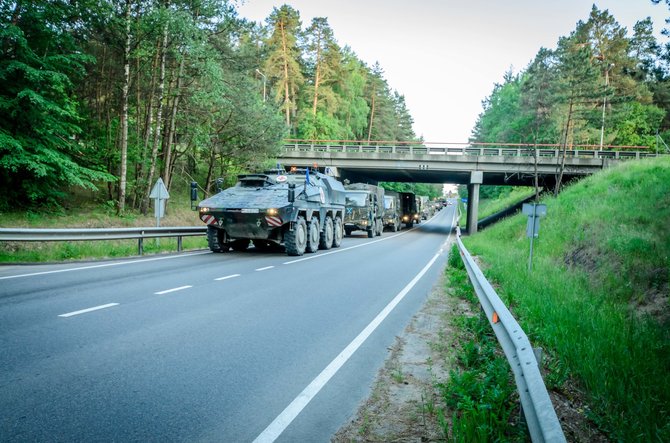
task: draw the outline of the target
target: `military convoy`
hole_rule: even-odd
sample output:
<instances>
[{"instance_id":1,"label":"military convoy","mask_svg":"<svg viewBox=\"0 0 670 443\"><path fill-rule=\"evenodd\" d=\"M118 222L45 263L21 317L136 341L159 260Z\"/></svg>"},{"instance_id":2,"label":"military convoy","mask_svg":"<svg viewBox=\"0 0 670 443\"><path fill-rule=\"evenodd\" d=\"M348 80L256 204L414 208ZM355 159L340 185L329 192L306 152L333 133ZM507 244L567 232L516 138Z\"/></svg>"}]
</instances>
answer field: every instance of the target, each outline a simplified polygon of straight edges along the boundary
<instances>
[{"instance_id":1,"label":"military convoy","mask_svg":"<svg viewBox=\"0 0 670 443\"><path fill-rule=\"evenodd\" d=\"M352 232L357 230L366 231L368 238L381 235L383 231L384 225L383 217L384 213L384 189L377 186L363 183L345 184L346 200L346 207L344 221L344 228L347 236L351 235Z\"/></svg>"},{"instance_id":2,"label":"military convoy","mask_svg":"<svg viewBox=\"0 0 670 443\"><path fill-rule=\"evenodd\" d=\"M310 169L293 169L289 171L278 168L259 173L239 175L236 184L202 201L195 207L197 199L197 184L192 182L191 205L199 211L199 217L207 226L207 238L209 249L214 252L243 251L253 244L256 249L265 250L284 246L287 255L297 256L323 249L340 247L344 234L348 235L357 230L365 231L368 237L380 236L385 228L395 232L400 229L403 223L409 228L432 215L433 210L427 197L417 197L414 193L387 191L378 186L362 183L344 185L333 177Z\"/></svg>"},{"instance_id":3,"label":"military convoy","mask_svg":"<svg viewBox=\"0 0 670 443\"><path fill-rule=\"evenodd\" d=\"M197 206L200 218L208 227L207 235L209 248L214 252L226 252L230 249L241 251L247 249L251 241L257 249L269 249L283 244L288 255L297 256L320 249L338 248L343 238L345 205L345 190L342 184L333 177L305 169L287 172L282 169L273 169L260 174L246 174L238 176L237 184L202 201Z\"/></svg>"}]
</instances>

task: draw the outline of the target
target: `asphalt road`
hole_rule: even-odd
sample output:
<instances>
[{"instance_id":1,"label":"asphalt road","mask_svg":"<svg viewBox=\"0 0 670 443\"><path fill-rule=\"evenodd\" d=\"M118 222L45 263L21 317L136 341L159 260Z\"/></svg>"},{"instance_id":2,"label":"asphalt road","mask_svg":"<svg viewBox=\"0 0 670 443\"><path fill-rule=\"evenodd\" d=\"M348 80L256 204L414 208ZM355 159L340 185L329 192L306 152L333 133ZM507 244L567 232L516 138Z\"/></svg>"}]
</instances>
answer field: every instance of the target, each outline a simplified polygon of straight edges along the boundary
<instances>
[{"instance_id":1,"label":"asphalt road","mask_svg":"<svg viewBox=\"0 0 670 443\"><path fill-rule=\"evenodd\" d=\"M443 269L448 254L445 245L454 221L454 206L450 206L412 229L368 239L362 231L344 239L342 247L300 257L253 251L216 254L205 252L114 261L51 265L0 267L0 441L114 441L325 442L352 416L365 397L394 340L420 308Z\"/></svg>"}]
</instances>

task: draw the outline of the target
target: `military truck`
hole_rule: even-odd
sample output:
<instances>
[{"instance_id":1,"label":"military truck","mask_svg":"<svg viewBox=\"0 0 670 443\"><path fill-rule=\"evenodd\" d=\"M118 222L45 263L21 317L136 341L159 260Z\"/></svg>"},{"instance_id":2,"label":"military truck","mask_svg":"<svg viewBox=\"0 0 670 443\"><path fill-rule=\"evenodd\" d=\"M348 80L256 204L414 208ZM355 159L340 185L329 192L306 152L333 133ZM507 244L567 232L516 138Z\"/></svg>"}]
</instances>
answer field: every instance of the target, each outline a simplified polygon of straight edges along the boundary
<instances>
[{"instance_id":1,"label":"military truck","mask_svg":"<svg viewBox=\"0 0 670 443\"><path fill-rule=\"evenodd\" d=\"M384 228L389 228L393 233L399 230L401 226L400 217L400 202L398 192L385 190L384 203L384 213L383 220Z\"/></svg>"},{"instance_id":2,"label":"military truck","mask_svg":"<svg viewBox=\"0 0 670 443\"><path fill-rule=\"evenodd\" d=\"M246 174L238 176L237 184L202 201L197 206L200 218L207 226L208 246L214 252L227 252L231 248L237 251L247 250L251 241L257 249L264 250L283 245L288 255L297 256L323 249L340 246L342 240L345 203L345 191L343 185L333 177L307 169L287 171L280 169L272 169L259 174Z\"/></svg>"},{"instance_id":3,"label":"military truck","mask_svg":"<svg viewBox=\"0 0 670 443\"><path fill-rule=\"evenodd\" d=\"M357 230L366 231L368 238L381 235L383 230L384 196L384 189L380 187L363 183L345 184L346 200L346 210L344 220L344 228L347 236L351 235L352 232Z\"/></svg>"},{"instance_id":4,"label":"military truck","mask_svg":"<svg viewBox=\"0 0 670 443\"><path fill-rule=\"evenodd\" d=\"M411 192L399 192L400 204L400 212L401 222L405 224L406 227L411 228L414 223L420 223L421 219L419 214L417 202L415 194Z\"/></svg>"}]
</instances>

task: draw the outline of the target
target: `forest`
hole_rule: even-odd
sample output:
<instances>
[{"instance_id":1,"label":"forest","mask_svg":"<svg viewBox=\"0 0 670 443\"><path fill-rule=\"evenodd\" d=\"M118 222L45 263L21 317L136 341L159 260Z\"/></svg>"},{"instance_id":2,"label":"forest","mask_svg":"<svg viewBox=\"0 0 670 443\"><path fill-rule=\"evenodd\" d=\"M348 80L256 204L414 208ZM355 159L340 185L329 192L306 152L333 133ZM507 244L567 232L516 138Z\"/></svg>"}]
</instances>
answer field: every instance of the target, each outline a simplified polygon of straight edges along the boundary
<instances>
[{"instance_id":1,"label":"forest","mask_svg":"<svg viewBox=\"0 0 670 443\"><path fill-rule=\"evenodd\" d=\"M309 139L414 140L413 123L402 95L390 87L379 64L367 65L348 46L340 47L326 19L317 17L304 27L299 12L287 5L272 10L263 25L239 18L233 4L223 0L41 0L0 2L0 192L0 209L61 204L74 188L89 189L115 205L119 213L129 209L146 211L151 187L160 175L170 190L174 180L198 180L208 190L219 176L230 186L240 171L254 170L271 161L286 138Z\"/></svg>"},{"instance_id":2,"label":"forest","mask_svg":"<svg viewBox=\"0 0 670 443\"><path fill-rule=\"evenodd\" d=\"M607 10L601 11L594 4L587 21L579 21L571 34L560 38L555 49L541 48L527 68L519 73L506 72L502 83L495 85L491 94L482 103L483 109L472 132L471 141L497 143L558 144L565 150L585 145L601 149L611 146L639 146L663 152L669 150L665 142L670 135L670 45L661 46L655 37L651 18L642 19L635 24L631 36ZM670 35L666 29L662 35Z\"/></svg>"},{"instance_id":3,"label":"forest","mask_svg":"<svg viewBox=\"0 0 670 443\"><path fill-rule=\"evenodd\" d=\"M0 210L63 205L77 189L115 206L119 215L128 210L147 212L151 187L160 176L169 188L184 188L195 179L208 193L219 176L230 186L238 173L271 165L284 140L388 140L421 142L412 129L413 121L402 94L391 88L379 63L367 64L348 45L340 46L327 19L319 16L304 24L298 11L286 4L269 12L264 24L240 18L233 3L226 0L18 0L0 2ZM643 146L663 150L670 125L670 50L656 41L650 19L637 22L630 37L609 13L594 6L587 20L579 23L570 35L559 39L556 49L542 48L526 69L516 75L510 71L483 102L483 110L472 133L471 142L559 143L567 150L581 144L608 146ZM422 187L422 193L440 192L432 187Z\"/></svg>"}]
</instances>

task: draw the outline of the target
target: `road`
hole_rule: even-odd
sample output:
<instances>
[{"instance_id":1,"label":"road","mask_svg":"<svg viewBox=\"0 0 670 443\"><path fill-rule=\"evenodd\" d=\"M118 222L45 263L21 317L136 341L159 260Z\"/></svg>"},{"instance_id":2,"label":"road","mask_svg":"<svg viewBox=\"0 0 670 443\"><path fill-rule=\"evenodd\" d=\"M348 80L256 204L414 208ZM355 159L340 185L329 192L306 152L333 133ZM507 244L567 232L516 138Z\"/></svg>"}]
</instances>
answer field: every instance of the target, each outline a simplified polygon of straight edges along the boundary
<instances>
[{"instance_id":1,"label":"road","mask_svg":"<svg viewBox=\"0 0 670 443\"><path fill-rule=\"evenodd\" d=\"M354 413L366 396L395 339L421 306L445 265L448 251L445 245L455 219L453 205L412 229L368 239L363 232L344 239L342 247L297 257L252 250L222 254L207 252L100 262L0 267L0 441L169 441L262 442L327 441Z\"/></svg>"}]
</instances>

